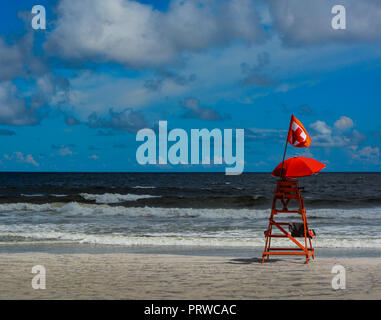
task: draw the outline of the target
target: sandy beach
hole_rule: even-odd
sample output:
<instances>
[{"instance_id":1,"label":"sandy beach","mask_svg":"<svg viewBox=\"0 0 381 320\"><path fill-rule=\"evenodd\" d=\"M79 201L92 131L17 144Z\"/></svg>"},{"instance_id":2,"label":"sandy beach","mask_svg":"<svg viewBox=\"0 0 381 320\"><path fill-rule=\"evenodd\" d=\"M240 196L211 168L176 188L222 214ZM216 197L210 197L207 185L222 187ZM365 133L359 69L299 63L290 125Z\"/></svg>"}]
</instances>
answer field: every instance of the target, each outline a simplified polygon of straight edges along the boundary
<instances>
[{"instance_id":1,"label":"sandy beach","mask_svg":"<svg viewBox=\"0 0 381 320\"><path fill-rule=\"evenodd\" d=\"M381 299L381 258L317 258L306 266L301 259L288 258L272 259L269 263L261 264L259 258L210 257L200 256L184 256L180 255L115 253L107 254L72 254L20 253L8 254L2 253L0 257L0 299L193 299L357 299ZM332 267L337 264L344 266L346 271L346 290L333 290L331 284L334 274L331 273ZM46 289L34 290L31 285L32 278L36 275L30 272L35 265L43 265L46 270Z\"/></svg>"}]
</instances>

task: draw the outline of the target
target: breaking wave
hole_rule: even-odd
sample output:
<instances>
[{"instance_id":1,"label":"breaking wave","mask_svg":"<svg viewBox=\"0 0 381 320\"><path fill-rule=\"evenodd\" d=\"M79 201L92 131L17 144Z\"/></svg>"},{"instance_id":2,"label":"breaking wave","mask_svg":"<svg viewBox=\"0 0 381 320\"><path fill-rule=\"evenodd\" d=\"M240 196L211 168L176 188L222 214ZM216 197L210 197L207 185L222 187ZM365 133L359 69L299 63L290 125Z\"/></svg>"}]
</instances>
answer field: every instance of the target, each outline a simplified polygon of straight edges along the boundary
<instances>
[{"instance_id":1,"label":"breaking wave","mask_svg":"<svg viewBox=\"0 0 381 320\"><path fill-rule=\"evenodd\" d=\"M151 207L147 206L143 207L136 207L112 206L105 203L97 204L74 202L65 203L59 202L41 204L25 203L16 203L0 204L0 213L11 213L15 215L29 212L50 214L48 213L64 213L74 215L132 215L136 216L181 217L195 217L216 219L220 218L237 219L249 219L268 218L271 209L249 209L243 208L239 209L229 208L220 208L216 209L206 208L169 208ZM320 219L324 220L353 219L359 220L366 219L372 219L381 220L381 207L376 208L348 209L315 209L307 210L307 218L313 220ZM295 218L295 215L281 215L285 218ZM98 200L110 200L116 201L114 197L107 198Z\"/></svg>"},{"instance_id":2,"label":"breaking wave","mask_svg":"<svg viewBox=\"0 0 381 320\"><path fill-rule=\"evenodd\" d=\"M96 194L80 193L80 196L87 200L95 200L96 203L105 203L103 204L112 203L117 203L125 201L135 201L139 199L143 199L161 197L159 196L147 195L125 194L112 193Z\"/></svg>"},{"instance_id":3,"label":"breaking wave","mask_svg":"<svg viewBox=\"0 0 381 320\"><path fill-rule=\"evenodd\" d=\"M129 246L191 246L214 247L264 247L264 238L240 238L218 237L193 237L179 236L175 237L165 236L133 236L111 235L97 235L76 233L58 232L0 232L0 239L7 242L11 242L15 240L29 242L47 240L57 242L67 242L93 244ZM381 239L367 238L325 238L313 240L313 244L314 248L381 248ZM290 241L278 240L277 244L281 245L290 246Z\"/></svg>"}]
</instances>

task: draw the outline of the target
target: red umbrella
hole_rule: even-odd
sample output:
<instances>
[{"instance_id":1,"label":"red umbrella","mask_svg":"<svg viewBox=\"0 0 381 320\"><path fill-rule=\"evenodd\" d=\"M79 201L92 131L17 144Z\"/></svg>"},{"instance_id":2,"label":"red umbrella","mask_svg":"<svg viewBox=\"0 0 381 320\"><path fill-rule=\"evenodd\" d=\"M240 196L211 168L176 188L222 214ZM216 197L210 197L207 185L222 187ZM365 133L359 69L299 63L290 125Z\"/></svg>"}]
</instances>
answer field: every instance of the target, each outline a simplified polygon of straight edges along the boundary
<instances>
[{"instance_id":1,"label":"red umbrella","mask_svg":"<svg viewBox=\"0 0 381 320\"><path fill-rule=\"evenodd\" d=\"M311 158L303 157L293 157L284 161L282 176L286 178L295 178L300 177L309 176L313 174L316 174L324 168L326 167L326 165L318 161ZM282 166L282 162L273 170L272 175L275 176L280 176Z\"/></svg>"}]
</instances>

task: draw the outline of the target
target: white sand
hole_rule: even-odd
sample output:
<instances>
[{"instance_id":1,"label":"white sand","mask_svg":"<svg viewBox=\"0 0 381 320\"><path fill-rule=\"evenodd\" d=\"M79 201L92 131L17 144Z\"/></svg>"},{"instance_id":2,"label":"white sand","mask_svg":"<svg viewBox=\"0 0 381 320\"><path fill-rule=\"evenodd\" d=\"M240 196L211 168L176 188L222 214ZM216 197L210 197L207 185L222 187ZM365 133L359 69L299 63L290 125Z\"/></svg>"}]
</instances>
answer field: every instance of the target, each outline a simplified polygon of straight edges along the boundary
<instances>
[{"instance_id":1,"label":"white sand","mask_svg":"<svg viewBox=\"0 0 381 320\"><path fill-rule=\"evenodd\" d=\"M243 259L220 257L140 254L77 254L17 253L13 254L0 254L0 299L209 299L381 299L381 258L317 258L306 266L301 258L274 258L269 263L261 264L259 258ZM334 275L330 271L335 264L342 264L346 270L346 290L332 290L331 281ZM31 272L33 265L44 265L46 269L46 290L32 290L31 281L34 276Z\"/></svg>"}]
</instances>

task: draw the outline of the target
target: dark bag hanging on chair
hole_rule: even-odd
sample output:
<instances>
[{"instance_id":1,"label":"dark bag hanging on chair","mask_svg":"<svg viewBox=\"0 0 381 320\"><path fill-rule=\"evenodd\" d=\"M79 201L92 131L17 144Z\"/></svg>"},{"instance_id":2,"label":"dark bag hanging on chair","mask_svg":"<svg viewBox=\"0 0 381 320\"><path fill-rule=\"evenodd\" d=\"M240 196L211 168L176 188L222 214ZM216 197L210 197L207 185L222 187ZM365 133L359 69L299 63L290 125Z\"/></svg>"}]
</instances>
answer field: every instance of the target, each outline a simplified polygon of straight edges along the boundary
<instances>
[{"instance_id":1,"label":"dark bag hanging on chair","mask_svg":"<svg viewBox=\"0 0 381 320\"><path fill-rule=\"evenodd\" d=\"M293 222L295 223L289 223L289 232L290 232L292 237L304 237L304 224L302 223L297 223ZM311 238L315 236L315 234L314 230L310 229L311 230L307 230L307 237Z\"/></svg>"}]
</instances>

